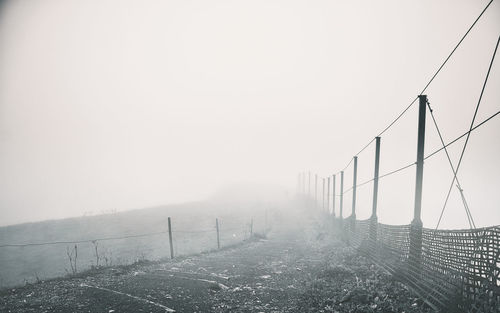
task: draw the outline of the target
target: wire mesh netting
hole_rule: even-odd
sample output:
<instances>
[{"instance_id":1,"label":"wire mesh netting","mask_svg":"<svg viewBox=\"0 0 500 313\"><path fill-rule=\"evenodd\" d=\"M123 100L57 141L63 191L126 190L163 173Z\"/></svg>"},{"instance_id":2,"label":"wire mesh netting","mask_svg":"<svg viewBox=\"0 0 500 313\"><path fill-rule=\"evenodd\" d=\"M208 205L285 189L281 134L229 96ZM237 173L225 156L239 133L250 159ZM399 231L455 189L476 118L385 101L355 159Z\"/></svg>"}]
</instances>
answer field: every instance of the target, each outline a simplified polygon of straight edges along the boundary
<instances>
[{"instance_id":1,"label":"wire mesh netting","mask_svg":"<svg viewBox=\"0 0 500 313\"><path fill-rule=\"evenodd\" d=\"M469 312L498 312L500 305L500 226L495 226L477 229L465 230L438 230L423 228L412 229L412 225L389 225L378 223L374 220L353 221L348 219L341 222L337 221L337 227L342 227L342 236L351 244L355 246L368 255L377 263L410 287L433 308L450 310L454 307ZM411 248L412 241L418 243L416 251Z\"/></svg>"}]
</instances>

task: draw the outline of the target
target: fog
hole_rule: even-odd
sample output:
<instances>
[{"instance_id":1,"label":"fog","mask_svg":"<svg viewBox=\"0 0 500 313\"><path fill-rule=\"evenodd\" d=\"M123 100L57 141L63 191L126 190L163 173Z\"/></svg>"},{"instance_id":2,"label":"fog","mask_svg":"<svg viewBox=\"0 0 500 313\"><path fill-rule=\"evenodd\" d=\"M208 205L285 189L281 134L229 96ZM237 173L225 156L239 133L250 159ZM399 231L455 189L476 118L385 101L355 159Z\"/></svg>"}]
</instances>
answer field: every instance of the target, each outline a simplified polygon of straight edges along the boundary
<instances>
[{"instance_id":1,"label":"fog","mask_svg":"<svg viewBox=\"0 0 500 313\"><path fill-rule=\"evenodd\" d=\"M112 1L58 1L2 1L0 8L0 225L73 217L217 198L256 201L255 194L274 194L278 198L294 198L298 173L306 171L326 177L344 168L352 157L390 123L419 93L489 1L332 1ZM495 1L426 91L446 143L468 130L500 30L500 4ZM477 226L500 224L500 162L500 120L497 116L472 134L458 175ZM407 224L412 220L415 182L415 167L380 180L379 193L379 222L390 224ZM417 108L416 104L381 138L381 175L416 160ZM453 175L443 152L425 162L422 217L425 227L435 226ZM498 111L500 102L500 62L494 62L477 117L476 124ZM454 189L441 224L442 228L468 228L460 194ZM358 183L373 177L374 144L359 154ZM358 189L357 218L369 218L371 210L372 184L368 184ZM427 119L426 154L442 146L429 115ZM456 165L464 139L449 148ZM345 190L352 186L352 166L346 169ZM350 215L351 193L345 199L344 216Z\"/></svg>"}]
</instances>

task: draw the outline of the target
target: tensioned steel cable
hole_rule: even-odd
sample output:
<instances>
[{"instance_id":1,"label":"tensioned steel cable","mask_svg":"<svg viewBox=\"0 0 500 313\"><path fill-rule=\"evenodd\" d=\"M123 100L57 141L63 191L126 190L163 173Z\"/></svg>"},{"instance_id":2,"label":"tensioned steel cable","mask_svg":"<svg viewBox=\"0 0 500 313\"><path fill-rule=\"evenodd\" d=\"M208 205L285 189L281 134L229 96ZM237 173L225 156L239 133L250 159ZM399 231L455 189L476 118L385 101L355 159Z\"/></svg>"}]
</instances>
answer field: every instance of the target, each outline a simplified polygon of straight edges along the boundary
<instances>
[{"instance_id":1,"label":"tensioned steel cable","mask_svg":"<svg viewBox=\"0 0 500 313\"><path fill-rule=\"evenodd\" d=\"M434 156L446 148L452 145L467 135L474 131L488 122L500 114L500 110L499 110L475 126L471 129L449 142L442 147L432 152L423 159L426 160ZM416 162L413 162L406 165L395 170L391 171L379 176L379 179L389 176L416 165ZM355 186L358 187L363 186L375 180L373 179L367 180ZM352 187L342 193L344 194L352 190ZM338 193L337 197L341 196Z\"/></svg>"},{"instance_id":2,"label":"tensioned steel cable","mask_svg":"<svg viewBox=\"0 0 500 313\"><path fill-rule=\"evenodd\" d=\"M423 94L434 80L444 67L461 44L484 14L494 0L490 0L489 2L482 11L458 42L450 53L436 71L419 94ZM376 136L369 141L359 152L355 154L356 156L363 152L375 139L375 137L379 137L383 134L395 124L413 105L419 97L414 98L408 106L387 126ZM337 174L344 170L349 166L352 161L352 158L346 166L345 166L343 170L339 171L334 174Z\"/></svg>"},{"instance_id":3,"label":"tensioned steel cable","mask_svg":"<svg viewBox=\"0 0 500 313\"><path fill-rule=\"evenodd\" d=\"M484 82L481 91L475 110L471 123L469 130L472 130L477 114L484 92L491 70L497 51L500 40L500 36L499 36L493 53ZM470 136L470 131L467 135L457 166L445 201L437 224L435 230L439 227L443 215L452 189L455 181L457 177L457 174L461 164Z\"/></svg>"}]
</instances>

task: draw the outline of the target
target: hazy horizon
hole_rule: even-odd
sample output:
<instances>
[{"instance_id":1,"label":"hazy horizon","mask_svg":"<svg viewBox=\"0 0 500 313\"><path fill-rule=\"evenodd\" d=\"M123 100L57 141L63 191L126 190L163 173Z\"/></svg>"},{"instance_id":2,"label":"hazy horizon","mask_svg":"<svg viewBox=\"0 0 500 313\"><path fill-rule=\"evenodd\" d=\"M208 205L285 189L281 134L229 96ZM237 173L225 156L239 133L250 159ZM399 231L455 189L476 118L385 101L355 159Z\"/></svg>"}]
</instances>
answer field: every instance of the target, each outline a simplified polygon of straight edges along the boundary
<instances>
[{"instance_id":1,"label":"hazy horizon","mask_svg":"<svg viewBox=\"0 0 500 313\"><path fill-rule=\"evenodd\" d=\"M127 1L0 1L0 225L81 216L86 212L117 211L203 200L227 186L244 184L273 186L294 196L298 173L306 171L325 177L341 170L358 151L398 115L414 99L489 1L386 1L382 3L337 1ZM500 5L495 0L426 92L446 143L468 130L500 30ZM500 178L500 118L496 117L472 134L458 175L477 226L500 225ZM381 179L379 190L379 221L388 224L409 224L413 214L415 168ZM382 137L380 173L386 173L416 160L417 104ZM435 227L453 174L443 153L425 162L422 218L426 227ZM500 62L496 56L476 120L477 124L500 109ZM459 193L454 188L441 228L468 228L467 221ZM373 177L373 144L359 155L358 183ZM357 218L370 217L372 185L368 184L358 189ZM427 118L426 155L441 146L429 114ZM464 139L449 148L456 165ZM352 167L346 169L345 190L352 186ZM344 218L350 214L351 194L345 195Z\"/></svg>"}]
</instances>

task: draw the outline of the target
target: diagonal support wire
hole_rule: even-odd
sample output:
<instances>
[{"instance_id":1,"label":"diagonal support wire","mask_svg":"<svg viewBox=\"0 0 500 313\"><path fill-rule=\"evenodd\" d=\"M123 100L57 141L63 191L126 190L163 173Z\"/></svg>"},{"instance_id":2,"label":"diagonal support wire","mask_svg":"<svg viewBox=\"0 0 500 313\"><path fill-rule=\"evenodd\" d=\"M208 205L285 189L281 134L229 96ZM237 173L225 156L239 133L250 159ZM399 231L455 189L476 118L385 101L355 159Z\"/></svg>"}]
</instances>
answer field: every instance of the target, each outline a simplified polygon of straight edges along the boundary
<instances>
[{"instance_id":1,"label":"diagonal support wire","mask_svg":"<svg viewBox=\"0 0 500 313\"><path fill-rule=\"evenodd\" d=\"M484 92L491 70L496 54L500 40L500 36L499 36L494 50L484 82L482 88L475 110L471 123L469 130L473 128L475 120ZM435 230L439 227L444 212L452 189L456 179L457 179L457 174L461 164L470 136L470 131L466 138L460 157L459 161L457 165L455 173L453 178L444 204L437 224Z\"/></svg>"},{"instance_id":2,"label":"diagonal support wire","mask_svg":"<svg viewBox=\"0 0 500 313\"><path fill-rule=\"evenodd\" d=\"M463 193L463 190L460 183L458 179L457 172L454 166L443 138L442 134L438 125L432 109L430 105L429 101L427 101L427 106L429 110L435 127L446 155L447 159L453 173L456 178L457 186L461 194L462 200L464 204L464 208L468 219L469 225L471 229L476 228L471 214ZM446 202L448 201L448 197L447 196Z\"/></svg>"}]
</instances>

